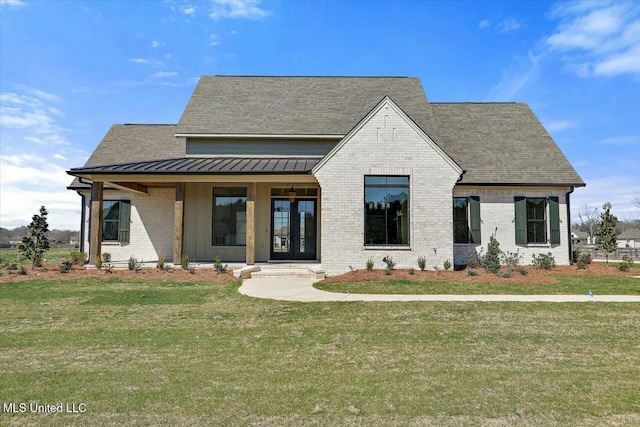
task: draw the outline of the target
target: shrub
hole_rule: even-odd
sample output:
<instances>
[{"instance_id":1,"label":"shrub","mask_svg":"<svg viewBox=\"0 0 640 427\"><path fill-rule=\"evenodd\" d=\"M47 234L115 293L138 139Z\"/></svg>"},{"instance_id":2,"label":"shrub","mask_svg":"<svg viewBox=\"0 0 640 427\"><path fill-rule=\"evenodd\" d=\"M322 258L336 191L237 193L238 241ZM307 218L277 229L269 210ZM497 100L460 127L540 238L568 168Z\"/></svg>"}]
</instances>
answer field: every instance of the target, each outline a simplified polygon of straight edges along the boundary
<instances>
[{"instance_id":1,"label":"shrub","mask_svg":"<svg viewBox=\"0 0 640 427\"><path fill-rule=\"evenodd\" d=\"M374 263L372 259L370 258L369 258L366 263L366 267L367 271L372 271L374 266Z\"/></svg>"},{"instance_id":2,"label":"shrub","mask_svg":"<svg viewBox=\"0 0 640 427\"><path fill-rule=\"evenodd\" d=\"M498 276L505 278L510 278L512 273L511 270L501 273L498 273Z\"/></svg>"},{"instance_id":3,"label":"shrub","mask_svg":"<svg viewBox=\"0 0 640 427\"><path fill-rule=\"evenodd\" d=\"M623 256L622 261L619 265L618 267L620 271L625 272L629 271L634 262L632 258L630 256L627 255Z\"/></svg>"},{"instance_id":4,"label":"shrub","mask_svg":"<svg viewBox=\"0 0 640 427\"><path fill-rule=\"evenodd\" d=\"M27 273L27 272L24 266L20 266L17 273L19 275L26 275Z\"/></svg>"},{"instance_id":5,"label":"shrub","mask_svg":"<svg viewBox=\"0 0 640 427\"><path fill-rule=\"evenodd\" d=\"M467 261L467 267L470 268L476 268L480 267L481 263L481 258L476 251L474 251L469 254Z\"/></svg>"},{"instance_id":6,"label":"shrub","mask_svg":"<svg viewBox=\"0 0 640 427\"><path fill-rule=\"evenodd\" d=\"M41 206L39 213L32 217L32 221L28 227L28 235L22 239L22 243L19 248L21 253L32 263L32 269L36 267L41 267L42 265L43 254L50 248L49 241L46 235L49 232L47 218L48 213L44 206Z\"/></svg>"},{"instance_id":7,"label":"shrub","mask_svg":"<svg viewBox=\"0 0 640 427\"><path fill-rule=\"evenodd\" d=\"M106 272L111 273L112 273L113 265L112 267L111 260L111 254L106 252L102 254L101 259L101 267L104 267Z\"/></svg>"},{"instance_id":8,"label":"shrub","mask_svg":"<svg viewBox=\"0 0 640 427\"><path fill-rule=\"evenodd\" d=\"M189 266L188 269L187 269L190 274L195 274L195 268L193 266Z\"/></svg>"},{"instance_id":9,"label":"shrub","mask_svg":"<svg viewBox=\"0 0 640 427\"><path fill-rule=\"evenodd\" d=\"M414 268L410 267L409 269L408 267L408 271L407 269L409 275L414 275L415 271Z\"/></svg>"},{"instance_id":10,"label":"shrub","mask_svg":"<svg viewBox=\"0 0 640 427\"><path fill-rule=\"evenodd\" d=\"M384 273L385 271L385 275L390 275L392 274L391 271L385 268Z\"/></svg>"},{"instance_id":11,"label":"shrub","mask_svg":"<svg viewBox=\"0 0 640 427\"><path fill-rule=\"evenodd\" d=\"M349 268L349 269L352 274L356 274L357 273L357 269L350 265Z\"/></svg>"},{"instance_id":12,"label":"shrub","mask_svg":"<svg viewBox=\"0 0 640 427\"><path fill-rule=\"evenodd\" d=\"M555 267L555 259L551 252L546 253L548 254L538 254L538 256L532 255L533 260L531 264L537 268L542 269L549 270Z\"/></svg>"},{"instance_id":13,"label":"shrub","mask_svg":"<svg viewBox=\"0 0 640 427\"><path fill-rule=\"evenodd\" d=\"M471 276L477 276L478 274L477 270L474 268L468 268L467 271L468 275Z\"/></svg>"},{"instance_id":14,"label":"shrub","mask_svg":"<svg viewBox=\"0 0 640 427\"><path fill-rule=\"evenodd\" d=\"M481 262L482 266L485 271L497 274L500 270L501 266L500 260L502 252L499 248L499 243L492 234L490 237L490 241L488 245L487 254L482 257Z\"/></svg>"},{"instance_id":15,"label":"shrub","mask_svg":"<svg viewBox=\"0 0 640 427\"><path fill-rule=\"evenodd\" d=\"M7 263L6 268L6 269L10 271L14 271L18 270L18 265L15 261L11 261Z\"/></svg>"},{"instance_id":16,"label":"shrub","mask_svg":"<svg viewBox=\"0 0 640 427\"><path fill-rule=\"evenodd\" d=\"M170 266L166 264L165 259L164 257L160 257L158 261L157 262L157 268L161 269L166 271L171 269L171 267Z\"/></svg>"},{"instance_id":17,"label":"shrub","mask_svg":"<svg viewBox=\"0 0 640 427\"><path fill-rule=\"evenodd\" d=\"M445 270L445 271L449 271L449 268L450 270L452 265L449 259L448 259L444 261L443 266Z\"/></svg>"},{"instance_id":18,"label":"shrub","mask_svg":"<svg viewBox=\"0 0 640 427\"><path fill-rule=\"evenodd\" d=\"M389 274L393 271L396 265L396 264L391 256L386 256L383 260L383 261L386 265L385 270L389 272Z\"/></svg>"},{"instance_id":19,"label":"shrub","mask_svg":"<svg viewBox=\"0 0 640 427\"><path fill-rule=\"evenodd\" d=\"M84 265L85 261L85 253L77 250L71 250L70 255L71 261L73 265Z\"/></svg>"},{"instance_id":20,"label":"shrub","mask_svg":"<svg viewBox=\"0 0 640 427\"><path fill-rule=\"evenodd\" d=\"M426 267L426 258L423 256L419 256L417 259L417 264L421 271L425 271Z\"/></svg>"},{"instance_id":21,"label":"shrub","mask_svg":"<svg viewBox=\"0 0 640 427\"><path fill-rule=\"evenodd\" d=\"M510 270L515 270L523 259L523 255L519 254L519 250L514 253L508 252L502 253L501 259L502 257L502 263L507 266Z\"/></svg>"},{"instance_id":22,"label":"shrub","mask_svg":"<svg viewBox=\"0 0 640 427\"><path fill-rule=\"evenodd\" d=\"M518 271L521 275L526 276L528 273L528 269L527 271L524 267L520 267L515 271Z\"/></svg>"},{"instance_id":23,"label":"shrub","mask_svg":"<svg viewBox=\"0 0 640 427\"><path fill-rule=\"evenodd\" d=\"M592 263L592 257L590 253L586 252L581 252L577 257L577 262L576 262L578 269L586 269L588 265Z\"/></svg>"},{"instance_id":24,"label":"shrub","mask_svg":"<svg viewBox=\"0 0 640 427\"><path fill-rule=\"evenodd\" d=\"M181 261L181 265L182 269L187 270L189 270L190 259L189 258L186 254L182 256Z\"/></svg>"},{"instance_id":25,"label":"shrub","mask_svg":"<svg viewBox=\"0 0 640 427\"><path fill-rule=\"evenodd\" d=\"M62 262L59 268L60 273L61 273L65 274L70 272L72 268L73 263L71 260L67 259Z\"/></svg>"},{"instance_id":26,"label":"shrub","mask_svg":"<svg viewBox=\"0 0 640 427\"><path fill-rule=\"evenodd\" d=\"M217 274L222 274L226 269L228 265L228 264L223 265L221 258L218 256L217 255L214 261L214 269L216 270Z\"/></svg>"},{"instance_id":27,"label":"shrub","mask_svg":"<svg viewBox=\"0 0 640 427\"><path fill-rule=\"evenodd\" d=\"M142 266L140 262L138 262L138 260L132 256L131 256L128 261L128 267L130 271L133 271L138 272L141 268Z\"/></svg>"}]
</instances>

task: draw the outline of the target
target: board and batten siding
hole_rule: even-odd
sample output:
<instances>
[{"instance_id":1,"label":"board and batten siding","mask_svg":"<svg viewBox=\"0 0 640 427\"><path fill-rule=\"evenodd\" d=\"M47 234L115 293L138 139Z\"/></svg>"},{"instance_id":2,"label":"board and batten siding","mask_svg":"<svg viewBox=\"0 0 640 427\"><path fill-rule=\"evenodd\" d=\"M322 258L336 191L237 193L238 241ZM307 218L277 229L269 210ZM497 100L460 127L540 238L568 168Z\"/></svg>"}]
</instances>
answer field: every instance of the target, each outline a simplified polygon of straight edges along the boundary
<instances>
[{"instance_id":1,"label":"board and batten siding","mask_svg":"<svg viewBox=\"0 0 640 427\"><path fill-rule=\"evenodd\" d=\"M246 246L212 246L212 224L213 192L214 184L194 183L187 183L185 187L184 236L184 252L192 261L205 262L213 262L217 255L225 262L244 262L246 258ZM219 187L247 187L243 184L225 184Z\"/></svg>"},{"instance_id":2,"label":"board and batten siding","mask_svg":"<svg viewBox=\"0 0 640 427\"><path fill-rule=\"evenodd\" d=\"M231 156L324 156L337 144L338 140L306 140L284 141L273 140L261 141L252 140L248 141L243 140L237 141L224 141L200 139L188 139L186 145L186 154L189 156L214 156L218 155Z\"/></svg>"}]
</instances>

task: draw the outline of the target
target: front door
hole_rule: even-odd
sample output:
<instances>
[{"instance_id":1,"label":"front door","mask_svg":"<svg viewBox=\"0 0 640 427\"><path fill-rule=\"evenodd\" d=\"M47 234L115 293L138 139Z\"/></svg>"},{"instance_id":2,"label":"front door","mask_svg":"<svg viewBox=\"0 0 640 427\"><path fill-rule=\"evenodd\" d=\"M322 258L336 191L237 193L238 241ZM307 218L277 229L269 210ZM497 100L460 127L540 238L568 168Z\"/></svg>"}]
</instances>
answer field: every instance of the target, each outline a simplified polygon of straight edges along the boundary
<instances>
[{"instance_id":1,"label":"front door","mask_svg":"<svg viewBox=\"0 0 640 427\"><path fill-rule=\"evenodd\" d=\"M272 199L271 212L271 246L270 255L273 260L316 260L316 199L296 199L293 203L286 199Z\"/></svg>"}]
</instances>

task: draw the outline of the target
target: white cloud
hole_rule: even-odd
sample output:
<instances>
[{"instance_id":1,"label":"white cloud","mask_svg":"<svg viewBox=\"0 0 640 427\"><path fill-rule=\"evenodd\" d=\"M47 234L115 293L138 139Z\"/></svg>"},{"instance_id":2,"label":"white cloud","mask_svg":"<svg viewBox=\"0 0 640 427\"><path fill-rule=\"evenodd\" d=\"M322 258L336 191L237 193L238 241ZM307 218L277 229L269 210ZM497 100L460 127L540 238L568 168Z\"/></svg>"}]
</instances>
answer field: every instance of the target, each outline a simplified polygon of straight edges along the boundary
<instances>
[{"instance_id":1,"label":"white cloud","mask_svg":"<svg viewBox=\"0 0 640 427\"><path fill-rule=\"evenodd\" d=\"M27 6L25 2L21 0L0 0L0 7L3 6L16 7L20 7Z\"/></svg>"},{"instance_id":2,"label":"white cloud","mask_svg":"<svg viewBox=\"0 0 640 427\"><path fill-rule=\"evenodd\" d=\"M176 72L156 72L150 77L155 78L168 78L177 76L178 73Z\"/></svg>"},{"instance_id":3,"label":"white cloud","mask_svg":"<svg viewBox=\"0 0 640 427\"><path fill-rule=\"evenodd\" d=\"M581 124L579 121L555 120L553 121L545 122L544 125L548 132L558 132L577 127Z\"/></svg>"},{"instance_id":4,"label":"white cloud","mask_svg":"<svg viewBox=\"0 0 640 427\"><path fill-rule=\"evenodd\" d=\"M54 159L61 160L66 160L66 157L64 155L57 153L56 152L53 156Z\"/></svg>"},{"instance_id":5,"label":"white cloud","mask_svg":"<svg viewBox=\"0 0 640 427\"><path fill-rule=\"evenodd\" d=\"M572 219L576 220L579 209L585 205L601 207L606 202L612 203L612 213L620 218L636 215L640 213L634 205L634 196L638 193L639 178L637 173L631 172L627 174L622 173L610 176L596 177L582 176L587 184L586 188L578 188L571 196Z\"/></svg>"},{"instance_id":6,"label":"white cloud","mask_svg":"<svg viewBox=\"0 0 640 427\"><path fill-rule=\"evenodd\" d=\"M513 17L509 17L500 22L496 26L496 28L499 33L504 33L513 32L521 29L523 25L522 22Z\"/></svg>"},{"instance_id":7,"label":"white cloud","mask_svg":"<svg viewBox=\"0 0 640 427\"><path fill-rule=\"evenodd\" d=\"M129 59L129 61L137 64L143 64L150 63L150 60L142 58L136 58L132 59Z\"/></svg>"},{"instance_id":8,"label":"white cloud","mask_svg":"<svg viewBox=\"0 0 640 427\"><path fill-rule=\"evenodd\" d=\"M528 52L527 58L520 58L517 64L514 64L511 69L504 71L501 81L493 87L486 98L487 101L501 101L512 100L515 95L525 86L537 78L540 72L540 60L541 56L535 56L532 52Z\"/></svg>"},{"instance_id":9,"label":"white cloud","mask_svg":"<svg viewBox=\"0 0 640 427\"><path fill-rule=\"evenodd\" d=\"M613 76L623 74L640 74L640 2L611 2L577 1L576 2L559 2L551 12L551 18L560 21L552 34L544 41L551 51L561 52L571 68L581 77L595 75Z\"/></svg>"},{"instance_id":10,"label":"white cloud","mask_svg":"<svg viewBox=\"0 0 640 427\"><path fill-rule=\"evenodd\" d=\"M28 142L55 144L70 144L62 134L64 130L57 124L55 116L61 116L62 112L50 102L63 102L58 96L36 89L25 88L22 90L30 94L6 93L0 93L0 128L7 130L14 129L28 130L39 136L24 134L22 138Z\"/></svg>"},{"instance_id":11,"label":"white cloud","mask_svg":"<svg viewBox=\"0 0 640 427\"><path fill-rule=\"evenodd\" d=\"M210 46L216 46L220 45L220 40L219 42L218 37L216 34L212 34L211 36L210 34Z\"/></svg>"},{"instance_id":12,"label":"white cloud","mask_svg":"<svg viewBox=\"0 0 640 427\"><path fill-rule=\"evenodd\" d=\"M153 40L151 44L152 49L153 48L157 48L165 45L165 43L160 42L156 40Z\"/></svg>"},{"instance_id":13,"label":"white cloud","mask_svg":"<svg viewBox=\"0 0 640 427\"><path fill-rule=\"evenodd\" d=\"M49 220L50 228L69 229L78 229L80 218L80 198L73 192L66 190L66 186L71 182L71 177L67 175L64 168L48 159L40 156L22 153L8 156L0 156L0 181L2 188L0 195L0 226L10 228L16 227L28 224L31 216L37 212L40 206L45 205L49 212Z\"/></svg>"},{"instance_id":14,"label":"white cloud","mask_svg":"<svg viewBox=\"0 0 640 427\"><path fill-rule=\"evenodd\" d=\"M183 13L189 16L194 16L196 11L195 7L194 7L190 5L183 7L182 10Z\"/></svg>"},{"instance_id":15,"label":"white cloud","mask_svg":"<svg viewBox=\"0 0 640 427\"><path fill-rule=\"evenodd\" d=\"M216 20L224 18L253 19L259 19L267 17L270 13L270 12L260 7L259 8L260 0L212 0L213 7L209 15L212 19Z\"/></svg>"},{"instance_id":16,"label":"white cloud","mask_svg":"<svg viewBox=\"0 0 640 427\"><path fill-rule=\"evenodd\" d=\"M623 136L610 137L605 139L597 142L598 144L607 145L635 145L640 146L640 135L627 135ZM640 186L640 183L637 184Z\"/></svg>"},{"instance_id":17,"label":"white cloud","mask_svg":"<svg viewBox=\"0 0 640 427\"><path fill-rule=\"evenodd\" d=\"M487 19L480 21L478 25L479 28L482 29L490 27L490 21Z\"/></svg>"}]
</instances>

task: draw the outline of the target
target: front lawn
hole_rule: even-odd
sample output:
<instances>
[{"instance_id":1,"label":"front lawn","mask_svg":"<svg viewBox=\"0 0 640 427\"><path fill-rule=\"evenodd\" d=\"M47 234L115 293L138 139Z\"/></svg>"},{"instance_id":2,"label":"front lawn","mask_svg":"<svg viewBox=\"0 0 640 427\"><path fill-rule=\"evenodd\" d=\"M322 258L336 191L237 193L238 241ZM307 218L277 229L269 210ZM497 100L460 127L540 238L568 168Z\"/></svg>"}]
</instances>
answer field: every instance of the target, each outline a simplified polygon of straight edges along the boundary
<instances>
[{"instance_id":1,"label":"front lawn","mask_svg":"<svg viewBox=\"0 0 640 427\"><path fill-rule=\"evenodd\" d=\"M397 279L333 283L315 283L314 287L326 291L346 293L379 294L510 294L524 295L545 294L571 294L586 295L591 289L594 294L603 295L615 295L619 294L632 295L640 295L640 279L631 277L584 276L565 275L554 275L558 283L528 284L517 283L518 277L512 277L515 283L497 283L493 284L470 282L440 281L431 280L423 281L416 281Z\"/></svg>"},{"instance_id":2,"label":"front lawn","mask_svg":"<svg viewBox=\"0 0 640 427\"><path fill-rule=\"evenodd\" d=\"M640 425L640 312L636 303L576 303L572 304L516 303L295 303L253 299L237 293L238 282L223 283L124 279L111 277L55 281L38 280L0 283L0 400L6 402L87 404L85 414L1 413L2 424L75 425L435 425L453 426L480 425L573 426Z\"/></svg>"}]
</instances>

